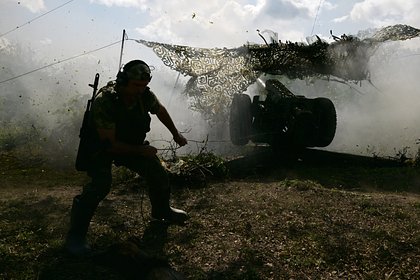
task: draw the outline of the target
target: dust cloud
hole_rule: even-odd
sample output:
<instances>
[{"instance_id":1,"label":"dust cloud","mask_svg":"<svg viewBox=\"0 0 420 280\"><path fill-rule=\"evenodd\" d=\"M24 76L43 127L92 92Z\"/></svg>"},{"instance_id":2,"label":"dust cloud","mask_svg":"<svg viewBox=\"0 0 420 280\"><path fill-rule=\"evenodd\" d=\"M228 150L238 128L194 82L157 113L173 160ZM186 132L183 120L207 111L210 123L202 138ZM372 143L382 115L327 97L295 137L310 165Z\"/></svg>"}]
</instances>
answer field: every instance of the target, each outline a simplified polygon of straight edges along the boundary
<instances>
[{"instance_id":1,"label":"dust cloud","mask_svg":"<svg viewBox=\"0 0 420 280\"><path fill-rule=\"evenodd\" d=\"M19 45L7 44L4 40L0 46L0 55L1 59L0 80L5 82L0 83L0 151L13 151L21 157L38 157L57 166L65 167L74 165L74 161L77 151L80 127L88 99L92 97L92 88L87 86L93 82L96 73L100 74L99 88L105 85L109 81L114 80L118 69L118 59L103 61L94 56L88 56L68 62L60 63L58 59L54 60L57 64L31 73L32 70L42 68L47 65L44 59L37 56L36 52L28 48L24 48ZM170 113L179 130L183 132L192 145L181 149L177 148L176 152L181 154L198 152L201 148L202 143L208 136L208 125L198 112L190 110L186 96L182 94L185 84L185 77L178 77L177 73L162 66L158 66L153 72L153 78L150 86ZM161 149L160 153L164 155L170 153L174 146L170 133L156 118L152 116L152 129L147 138L152 144ZM29 73L13 80L5 81L9 79L25 73Z\"/></svg>"},{"instance_id":2,"label":"dust cloud","mask_svg":"<svg viewBox=\"0 0 420 280\"><path fill-rule=\"evenodd\" d=\"M2 45L0 44L1 67L0 72L0 88L0 151L13 151L20 157L41 157L46 161L62 166L73 165L78 143L78 138L81 120L87 101L91 95L92 91L87 85L92 82L96 72L107 73L107 68L102 66L94 57L85 57L82 63L75 61L60 63L58 58L53 61L58 63L49 67L43 58L38 56L36 52L27 47L23 47L17 44L6 43ZM6 80L17 76L21 77L7 81ZM31 71L42 68L43 70Z\"/></svg>"},{"instance_id":3,"label":"dust cloud","mask_svg":"<svg viewBox=\"0 0 420 280\"><path fill-rule=\"evenodd\" d=\"M420 59L419 38L406 41L383 43L371 58L369 64L369 70L372 82L364 81L358 84L350 82L345 83L334 81L333 76L329 81L323 80L289 81L287 85L295 94L301 94L311 97L324 96L329 98L334 102L337 112L337 128L336 135L332 143L325 149L329 150L371 156L396 157L402 153L411 157L417 155L420 135L420 81L419 77Z\"/></svg>"},{"instance_id":4,"label":"dust cloud","mask_svg":"<svg viewBox=\"0 0 420 280\"><path fill-rule=\"evenodd\" d=\"M338 122L335 138L327 150L366 155L393 156L403 152L410 156L417 154L420 132L420 79L419 75L420 59L419 38L410 41L386 43L379 48L371 59L369 67L372 83L363 80L360 85L350 82L344 83L326 79L282 80L293 93L312 98L323 96L330 98L336 106ZM0 83L0 150L21 149L24 155L38 153L56 164L69 166L73 165L77 149L79 130L87 100L91 97L92 89L88 87L97 72L101 74L100 87L115 78L117 60L99 61L94 57L87 57L81 62L77 60L55 65L11 81ZM222 123L211 124L204 120L200 113L190 110L188 98L182 94L188 78L161 65L155 68L150 86L169 111L179 130L183 132L189 142L188 146L177 150L178 154L197 153L205 146L211 151L221 154L241 151L241 147L235 147L229 141L228 120ZM46 65L32 50L10 45L6 47L0 47L1 62L0 81ZM152 117L152 129L146 138L164 154L171 153L171 135L156 117ZM247 93L253 95L259 89L256 84L249 87Z\"/></svg>"}]
</instances>

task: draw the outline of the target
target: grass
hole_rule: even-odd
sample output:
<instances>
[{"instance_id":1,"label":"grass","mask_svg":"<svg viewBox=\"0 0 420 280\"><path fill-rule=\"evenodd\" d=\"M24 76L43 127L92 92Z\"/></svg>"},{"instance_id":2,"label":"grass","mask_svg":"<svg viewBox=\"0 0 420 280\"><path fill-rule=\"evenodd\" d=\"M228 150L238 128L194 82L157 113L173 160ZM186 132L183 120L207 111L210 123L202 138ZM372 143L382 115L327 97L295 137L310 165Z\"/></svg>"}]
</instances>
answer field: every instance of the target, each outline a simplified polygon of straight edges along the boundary
<instances>
[{"instance_id":1,"label":"grass","mask_svg":"<svg viewBox=\"0 0 420 280\"><path fill-rule=\"evenodd\" d=\"M107 253L111 245L132 241L148 254L166 259L172 267L189 279L415 279L420 272L420 176L417 168L379 163L371 165L360 159L341 164L349 159L344 156L322 163L318 156L291 165L273 162L268 158L254 162L250 156L228 163L230 177L208 180L206 185L192 181L187 185L175 185L172 198L173 204L188 211L192 217L185 226L158 227L148 221L150 205L144 190L144 182L121 169L116 169L113 190L99 207L92 222L88 236L96 254L82 259L69 256L62 248L64 236L67 230L71 201L88 179L84 174L64 169L56 169L36 160L23 162L10 155L2 154L0 171L0 279L136 279L100 257Z\"/></svg>"}]
</instances>

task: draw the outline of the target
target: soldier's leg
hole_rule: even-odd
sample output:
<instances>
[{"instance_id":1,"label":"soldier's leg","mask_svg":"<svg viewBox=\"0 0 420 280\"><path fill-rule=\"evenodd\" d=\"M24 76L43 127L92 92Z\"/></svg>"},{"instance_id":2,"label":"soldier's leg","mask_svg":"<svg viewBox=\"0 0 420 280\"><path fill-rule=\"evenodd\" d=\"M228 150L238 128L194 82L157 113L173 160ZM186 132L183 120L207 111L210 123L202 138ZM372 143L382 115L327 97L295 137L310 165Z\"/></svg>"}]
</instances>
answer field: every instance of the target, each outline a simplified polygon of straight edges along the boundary
<instances>
[{"instance_id":1,"label":"soldier's leg","mask_svg":"<svg viewBox=\"0 0 420 280\"><path fill-rule=\"evenodd\" d=\"M138 173L145 178L148 184L148 189L149 197L152 207L152 211L151 215L153 219L162 220L169 223L178 224L184 223L188 218L187 212L171 207L170 206L170 192L169 177L165 169L162 165L158 157L157 156L152 158L141 157L133 159L128 159L122 160L121 164Z\"/></svg>"},{"instance_id":2,"label":"soldier's leg","mask_svg":"<svg viewBox=\"0 0 420 280\"><path fill-rule=\"evenodd\" d=\"M93 167L88 173L91 178L91 182L84 187L82 193L74 197L71 211L70 228L66 238L66 247L69 252L75 255L82 255L87 253L91 250L86 240L86 235L88 231L89 225L95 211L98 205L106 196L109 193L112 181L111 168L111 162L108 163Z\"/></svg>"}]
</instances>

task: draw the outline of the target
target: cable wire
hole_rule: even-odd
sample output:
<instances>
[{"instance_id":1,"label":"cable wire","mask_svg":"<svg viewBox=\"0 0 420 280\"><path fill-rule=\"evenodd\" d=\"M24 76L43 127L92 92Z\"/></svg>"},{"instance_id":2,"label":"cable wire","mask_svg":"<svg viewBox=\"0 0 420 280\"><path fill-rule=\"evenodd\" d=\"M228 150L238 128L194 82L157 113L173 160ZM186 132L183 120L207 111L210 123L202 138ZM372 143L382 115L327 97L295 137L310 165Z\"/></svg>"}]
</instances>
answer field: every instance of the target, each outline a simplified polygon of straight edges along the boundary
<instances>
[{"instance_id":1,"label":"cable wire","mask_svg":"<svg viewBox=\"0 0 420 280\"><path fill-rule=\"evenodd\" d=\"M120 40L115 42L99 48L71 57L61 60L59 60L56 62L43 66L27 72L21 74L7 79L5 80L0 81L0 84L11 81L16 79L27 75L38 71L67 61L81 57L109 47L120 43L122 41Z\"/></svg>"},{"instance_id":2,"label":"cable wire","mask_svg":"<svg viewBox=\"0 0 420 280\"><path fill-rule=\"evenodd\" d=\"M317 20L321 5L323 0L320 0L318 6L315 18L313 24L311 34L312 37L313 33L315 26Z\"/></svg>"},{"instance_id":3,"label":"cable wire","mask_svg":"<svg viewBox=\"0 0 420 280\"><path fill-rule=\"evenodd\" d=\"M0 37L2 37L14 31L15 31L24 26L31 23L36 20L56 10L57 10L62 7L76 0L71 0L53 9L46 12L45 13L38 16L30 20L25 23L10 30L2 34L0 34Z\"/></svg>"}]
</instances>

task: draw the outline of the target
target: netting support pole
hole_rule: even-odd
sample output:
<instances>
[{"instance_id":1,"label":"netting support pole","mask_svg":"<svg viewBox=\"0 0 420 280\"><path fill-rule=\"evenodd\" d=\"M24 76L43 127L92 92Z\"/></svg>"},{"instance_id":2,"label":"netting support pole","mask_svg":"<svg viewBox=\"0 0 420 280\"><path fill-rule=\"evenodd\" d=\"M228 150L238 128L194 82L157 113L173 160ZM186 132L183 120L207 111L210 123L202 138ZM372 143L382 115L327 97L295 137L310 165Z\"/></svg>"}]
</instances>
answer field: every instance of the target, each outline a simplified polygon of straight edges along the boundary
<instances>
[{"instance_id":1,"label":"netting support pole","mask_svg":"<svg viewBox=\"0 0 420 280\"><path fill-rule=\"evenodd\" d=\"M118 71L120 71L122 66L123 48L124 50L124 42L126 38L126 32L124 28L123 32L121 44L120 58L119 63Z\"/></svg>"}]
</instances>

